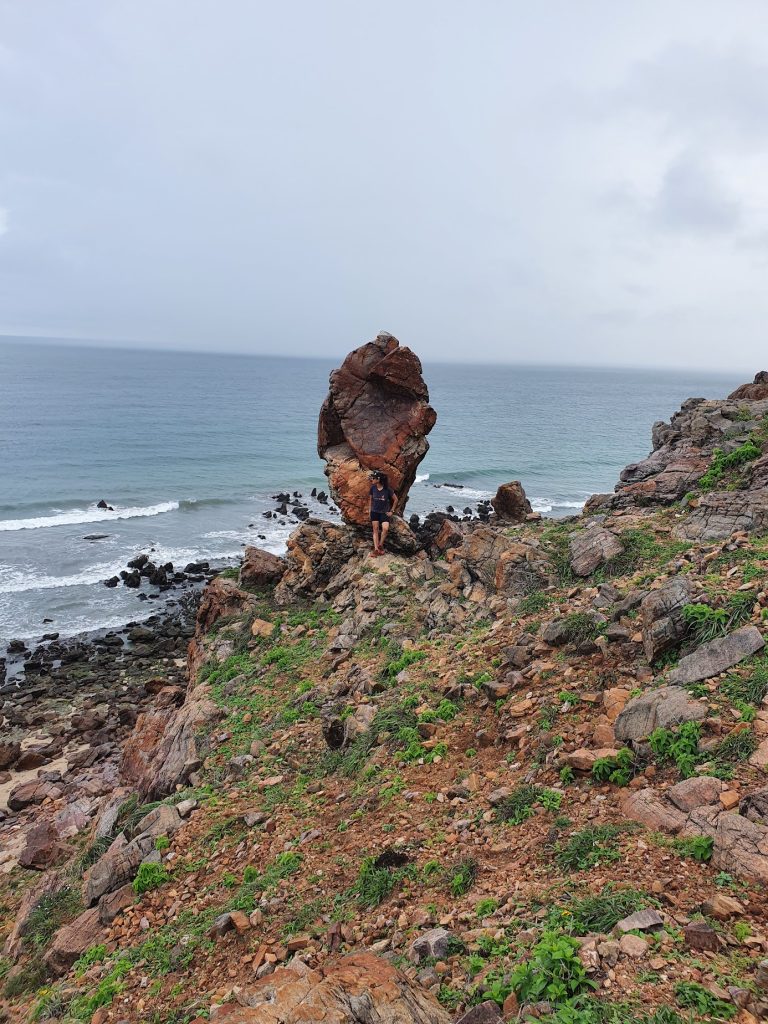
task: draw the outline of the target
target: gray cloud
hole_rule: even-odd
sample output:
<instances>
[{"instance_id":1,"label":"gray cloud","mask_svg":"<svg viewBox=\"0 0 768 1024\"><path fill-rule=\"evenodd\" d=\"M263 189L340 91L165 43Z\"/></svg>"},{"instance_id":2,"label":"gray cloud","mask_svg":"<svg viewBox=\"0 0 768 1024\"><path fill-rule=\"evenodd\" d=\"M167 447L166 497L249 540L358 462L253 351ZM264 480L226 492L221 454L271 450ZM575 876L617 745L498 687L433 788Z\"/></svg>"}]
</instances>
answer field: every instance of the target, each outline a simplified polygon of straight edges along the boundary
<instances>
[{"instance_id":1,"label":"gray cloud","mask_svg":"<svg viewBox=\"0 0 768 1024\"><path fill-rule=\"evenodd\" d=\"M556 0L545 9L490 0L394 0L383 6L351 0L199 1L40 0L34 5L0 0L0 211L0 331L194 349L338 355L385 327L431 359L729 366L752 372L763 359L765 250L758 240L768 237L768 96L764 88L768 51L763 0L742 0L738 19L718 0L624 6L601 0L579 5Z\"/></svg>"}]
</instances>

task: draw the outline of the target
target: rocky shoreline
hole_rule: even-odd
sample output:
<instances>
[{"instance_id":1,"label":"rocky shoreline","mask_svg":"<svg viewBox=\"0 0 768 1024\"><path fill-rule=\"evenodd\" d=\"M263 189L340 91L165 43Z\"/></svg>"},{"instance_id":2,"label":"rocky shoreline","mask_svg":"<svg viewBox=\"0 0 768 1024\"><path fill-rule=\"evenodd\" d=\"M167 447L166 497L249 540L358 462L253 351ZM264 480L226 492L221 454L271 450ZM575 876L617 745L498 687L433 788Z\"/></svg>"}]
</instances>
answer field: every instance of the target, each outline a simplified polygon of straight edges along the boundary
<instances>
[{"instance_id":1,"label":"rocky shoreline","mask_svg":"<svg viewBox=\"0 0 768 1024\"><path fill-rule=\"evenodd\" d=\"M250 546L238 573L221 574L203 590L194 621L109 643L70 664L45 663L38 682L2 704L3 722L24 739L0 743L14 766L0 829L6 1019L255 1024L331 1018L341 1024L497 1024L504 1022L682 1024L689 1016L753 1024L768 1017L768 540L761 529L768 427L762 378L721 403L688 402L669 429L654 428L654 456L625 470L613 496L597 496L582 517L542 523L517 482L504 484L482 516L442 513L393 527L386 557L372 556L359 510L368 468L356 424L339 411L353 407L362 421L394 390L392 435L404 437L400 478L406 491L425 444L411 446L410 423L431 424L418 362L402 356L388 334L351 360L370 386L357 406L337 388L321 422L322 450L343 522L304 516L282 558Z\"/></svg>"}]
</instances>

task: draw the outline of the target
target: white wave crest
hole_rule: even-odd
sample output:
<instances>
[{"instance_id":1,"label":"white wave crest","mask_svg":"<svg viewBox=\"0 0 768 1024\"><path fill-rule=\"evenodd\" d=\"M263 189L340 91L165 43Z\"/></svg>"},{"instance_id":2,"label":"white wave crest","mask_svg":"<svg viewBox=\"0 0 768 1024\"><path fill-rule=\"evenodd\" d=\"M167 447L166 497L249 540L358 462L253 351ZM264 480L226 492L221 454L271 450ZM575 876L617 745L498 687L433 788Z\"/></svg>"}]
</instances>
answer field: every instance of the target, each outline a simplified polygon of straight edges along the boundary
<instances>
[{"instance_id":1,"label":"white wave crest","mask_svg":"<svg viewBox=\"0 0 768 1024\"><path fill-rule=\"evenodd\" d=\"M80 572L72 575L59 577L36 573L32 570L26 572L6 566L0 566L0 594L9 594L76 586L89 586L102 581L117 574L124 566L119 563L101 563L84 569Z\"/></svg>"},{"instance_id":2,"label":"white wave crest","mask_svg":"<svg viewBox=\"0 0 768 1024\"><path fill-rule=\"evenodd\" d=\"M25 519L0 521L0 532L47 528L65 525L74 525L94 523L133 518L154 516L177 510L180 504L175 501L166 501L153 506L139 507L117 508L113 511L101 509L94 505L86 509L74 509L58 512L54 515Z\"/></svg>"},{"instance_id":3,"label":"white wave crest","mask_svg":"<svg viewBox=\"0 0 768 1024\"><path fill-rule=\"evenodd\" d=\"M414 483L419 483L427 481L431 478L429 473L425 473L423 474L416 474Z\"/></svg>"}]
</instances>

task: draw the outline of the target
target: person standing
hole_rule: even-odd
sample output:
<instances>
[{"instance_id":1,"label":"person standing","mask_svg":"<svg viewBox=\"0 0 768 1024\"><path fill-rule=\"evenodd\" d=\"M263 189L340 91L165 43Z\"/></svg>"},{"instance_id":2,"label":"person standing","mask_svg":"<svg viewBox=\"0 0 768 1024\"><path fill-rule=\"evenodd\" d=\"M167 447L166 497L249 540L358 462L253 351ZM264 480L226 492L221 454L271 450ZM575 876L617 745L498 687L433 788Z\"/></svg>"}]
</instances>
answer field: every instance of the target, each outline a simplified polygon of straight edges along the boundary
<instances>
[{"instance_id":1,"label":"person standing","mask_svg":"<svg viewBox=\"0 0 768 1024\"><path fill-rule=\"evenodd\" d=\"M373 555L384 555L384 545L389 529L391 515L395 512L397 504L397 498L393 490L389 487L387 475L378 471L373 474L373 482L370 489L370 517L373 535Z\"/></svg>"}]
</instances>

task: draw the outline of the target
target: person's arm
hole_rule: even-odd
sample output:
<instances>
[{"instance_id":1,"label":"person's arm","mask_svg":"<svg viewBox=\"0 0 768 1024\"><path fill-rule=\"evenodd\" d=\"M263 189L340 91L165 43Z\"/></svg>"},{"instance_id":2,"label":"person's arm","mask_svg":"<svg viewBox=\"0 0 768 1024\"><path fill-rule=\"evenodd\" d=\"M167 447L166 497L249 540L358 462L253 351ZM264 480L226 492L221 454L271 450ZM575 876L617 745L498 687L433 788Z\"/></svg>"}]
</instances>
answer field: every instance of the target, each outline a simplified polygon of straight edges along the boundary
<instances>
[{"instance_id":1,"label":"person's arm","mask_svg":"<svg viewBox=\"0 0 768 1024\"><path fill-rule=\"evenodd\" d=\"M390 490L391 502L390 510L390 514L396 514L397 504L397 496L394 490Z\"/></svg>"}]
</instances>

